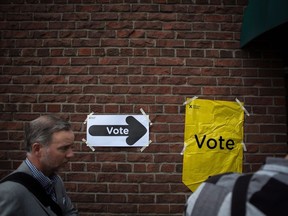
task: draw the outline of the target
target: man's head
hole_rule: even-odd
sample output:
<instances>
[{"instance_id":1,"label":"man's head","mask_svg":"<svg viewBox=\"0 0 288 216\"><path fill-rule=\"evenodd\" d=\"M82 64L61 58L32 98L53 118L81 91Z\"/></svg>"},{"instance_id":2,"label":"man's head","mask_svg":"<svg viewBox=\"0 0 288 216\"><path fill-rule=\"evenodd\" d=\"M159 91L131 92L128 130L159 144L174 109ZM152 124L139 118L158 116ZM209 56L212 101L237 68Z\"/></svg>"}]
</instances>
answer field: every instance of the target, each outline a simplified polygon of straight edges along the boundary
<instances>
[{"instance_id":1,"label":"man's head","mask_svg":"<svg viewBox=\"0 0 288 216\"><path fill-rule=\"evenodd\" d=\"M73 152L74 134L71 129L71 125L67 122L63 120L53 116L42 116L28 123L25 129L25 136L26 134L25 142L27 149L28 153L27 155L29 160L41 171L48 176L58 171L61 167L65 165L74 154Z\"/></svg>"}]
</instances>

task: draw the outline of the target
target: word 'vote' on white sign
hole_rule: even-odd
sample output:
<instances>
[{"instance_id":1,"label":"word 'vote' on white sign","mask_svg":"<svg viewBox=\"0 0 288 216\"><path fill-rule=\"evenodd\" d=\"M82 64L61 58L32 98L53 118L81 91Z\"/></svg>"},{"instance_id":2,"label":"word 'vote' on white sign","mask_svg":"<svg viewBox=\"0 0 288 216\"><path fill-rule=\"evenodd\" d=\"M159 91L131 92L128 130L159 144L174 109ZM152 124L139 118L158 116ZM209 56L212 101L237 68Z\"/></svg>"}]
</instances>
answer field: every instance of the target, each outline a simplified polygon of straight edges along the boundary
<instances>
[{"instance_id":1,"label":"word 'vote' on white sign","mask_svg":"<svg viewBox=\"0 0 288 216\"><path fill-rule=\"evenodd\" d=\"M142 115L90 115L87 120L87 142L89 146L110 147L125 147L129 146L134 147L141 147L147 145L149 141L149 117Z\"/></svg>"}]
</instances>

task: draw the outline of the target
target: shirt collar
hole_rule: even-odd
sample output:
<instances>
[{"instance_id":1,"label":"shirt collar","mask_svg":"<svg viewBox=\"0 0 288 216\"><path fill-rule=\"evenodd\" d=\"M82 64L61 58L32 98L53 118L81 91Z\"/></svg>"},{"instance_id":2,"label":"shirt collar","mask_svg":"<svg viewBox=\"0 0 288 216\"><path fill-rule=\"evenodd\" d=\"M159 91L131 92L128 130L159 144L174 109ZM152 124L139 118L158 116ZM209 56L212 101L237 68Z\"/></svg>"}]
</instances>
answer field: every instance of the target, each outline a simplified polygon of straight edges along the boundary
<instances>
[{"instance_id":1,"label":"shirt collar","mask_svg":"<svg viewBox=\"0 0 288 216\"><path fill-rule=\"evenodd\" d=\"M56 174L52 175L50 178L46 176L31 163L27 157L25 161L25 162L29 168L34 178L38 180L43 187L47 190L50 190L51 187L54 186L58 178Z\"/></svg>"}]
</instances>

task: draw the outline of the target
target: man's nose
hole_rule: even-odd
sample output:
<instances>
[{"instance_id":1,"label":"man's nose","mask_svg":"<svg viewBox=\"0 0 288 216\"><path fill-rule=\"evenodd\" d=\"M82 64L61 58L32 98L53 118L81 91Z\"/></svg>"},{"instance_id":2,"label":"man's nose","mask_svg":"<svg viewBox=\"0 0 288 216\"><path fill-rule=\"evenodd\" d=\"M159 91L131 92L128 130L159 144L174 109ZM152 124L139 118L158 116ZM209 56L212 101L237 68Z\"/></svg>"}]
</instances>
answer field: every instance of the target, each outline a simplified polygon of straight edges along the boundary
<instances>
[{"instance_id":1,"label":"man's nose","mask_svg":"<svg viewBox=\"0 0 288 216\"><path fill-rule=\"evenodd\" d=\"M69 149L66 155L67 158L70 158L74 156L74 152L72 148L69 148Z\"/></svg>"}]
</instances>

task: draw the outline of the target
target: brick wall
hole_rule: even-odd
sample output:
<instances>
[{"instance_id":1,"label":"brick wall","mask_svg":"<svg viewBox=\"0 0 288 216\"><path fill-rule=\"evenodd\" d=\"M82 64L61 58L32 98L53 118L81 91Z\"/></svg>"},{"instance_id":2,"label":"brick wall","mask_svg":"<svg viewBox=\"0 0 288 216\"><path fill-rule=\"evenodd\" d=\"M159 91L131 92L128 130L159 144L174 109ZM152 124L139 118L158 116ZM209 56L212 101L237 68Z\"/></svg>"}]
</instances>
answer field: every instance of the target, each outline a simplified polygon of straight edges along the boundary
<instances>
[{"instance_id":1,"label":"brick wall","mask_svg":"<svg viewBox=\"0 0 288 216\"><path fill-rule=\"evenodd\" d=\"M62 116L72 122L76 137L75 158L61 174L71 197L79 210L81 216L146 215L182 215L184 204L190 191L181 183L183 137L185 109L182 105L186 98L196 95L200 98L230 100L237 98L245 103L245 107L253 115L245 118L245 141L248 150L245 154L244 165L245 172L256 171L263 162L266 156L284 156L287 150L286 131L285 88L283 66L278 51L260 41L241 51L239 44L242 16L248 0L139 0L109 0L90 1L70 0L0 0L0 20L0 63L0 178L14 170L25 157L22 140L24 123L44 114L51 113ZM150 134L152 144L142 152L137 148L98 148L93 152L80 140L86 137L84 121L89 113L93 111L98 114L141 114L140 108L144 109L153 123Z\"/></svg>"}]
</instances>

